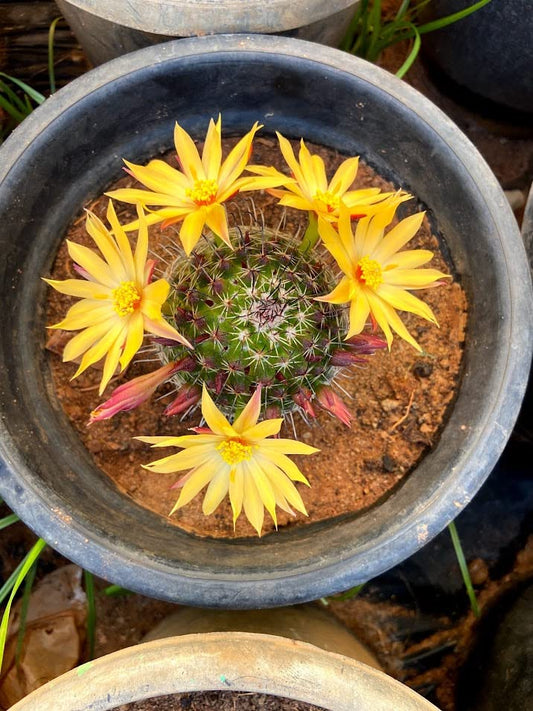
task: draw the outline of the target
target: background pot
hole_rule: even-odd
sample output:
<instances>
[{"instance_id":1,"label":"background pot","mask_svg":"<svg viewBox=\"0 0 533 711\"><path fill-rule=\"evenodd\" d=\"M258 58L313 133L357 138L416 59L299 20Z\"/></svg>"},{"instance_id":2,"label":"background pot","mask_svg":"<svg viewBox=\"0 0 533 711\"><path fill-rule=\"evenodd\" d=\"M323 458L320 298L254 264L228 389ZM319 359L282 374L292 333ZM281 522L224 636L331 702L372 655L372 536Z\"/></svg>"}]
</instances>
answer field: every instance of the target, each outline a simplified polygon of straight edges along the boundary
<instances>
[{"instance_id":1,"label":"background pot","mask_svg":"<svg viewBox=\"0 0 533 711\"><path fill-rule=\"evenodd\" d=\"M473 92L478 96L509 108L533 113L533 9L530 0L493 0L488 4L462 20L432 34L423 45L425 53L435 65L459 86ZM427 9L428 20L435 19L464 9L472 4L471 0L432 0Z\"/></svg>"},{"instance_id":2,"label":"background pot","mask_svg":"<svg viewBox=\"0 0 533 711\"><path fill-rule=\"evenodd\" d=\"M3 497L24 521L63 554L104 578L145 594L199 606L253 608L307 601L348 588L378 575L419 549L461 511L482 484L501 453L520 407L531 359L532 333L528 325L532 308L530 276L518 227L501 188L479 154L448 118L410 87L374 66L333 49L286 38L255 36L215 36L170 42L127 55L76 80L37 109L5 143L0 152L0 241L3 258L0 268L3 317L0 359L0 452L3 459L0 480ZM367 512L282 531L259 539L209 540L187 534L122 494L94 463L65 416L54 394L44 348L46 287L39 277L49 270L66 228L82 207L122 174L122 156L139 163L170 147L175 118L195 136L204 136L208 117L223 113L226 133L244 133L258 118L268 131L307 139L350 154L362 154L376 170L419 196L445 237L470 305L461 387L440 441L392 496Z\"/></svg>"},{"instance_id":3,"label":"background pot","mask_svg":"<svg viewBox=\"0 0 533 711\"><path fill-rule=\"evenodd\" d=\"M266 0L56 0L58 6L93 64L99 64L128 52L173 38L197 35L228 33L265 33L284 34L332 46L339 46L360 0Z\"/></svg>"},{"instance_id":4,"label":"background pot","mask_svg":"<svg viewBox=\"0 0 533 711\"><path fill-rule=\"evenodd\" d=\"M111 654L77 668L42 687L12 707L12 711L79 711L83 710L104 711L125 703L174 693L211 690L258 692L311 703L332 711L436 711L436 707L405 686L383 673L346 657L319 649L312 645L275 636L236 632L189 635L146 643Z\"/></svg>"}]
</instances>

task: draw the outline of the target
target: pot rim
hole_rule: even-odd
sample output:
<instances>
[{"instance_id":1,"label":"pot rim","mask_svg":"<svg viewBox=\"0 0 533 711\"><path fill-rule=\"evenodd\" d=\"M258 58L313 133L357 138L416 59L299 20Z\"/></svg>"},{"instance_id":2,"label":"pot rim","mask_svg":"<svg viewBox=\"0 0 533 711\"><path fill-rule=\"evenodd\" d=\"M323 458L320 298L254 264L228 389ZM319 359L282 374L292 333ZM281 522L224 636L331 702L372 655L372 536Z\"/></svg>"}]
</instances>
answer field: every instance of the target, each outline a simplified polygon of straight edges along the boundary
<instances>
[{"instance_id":1,"label":"pot rim","mask_svg":"<svg viewBox=\"0 0 533 711\"><path fill-rule=\"evenodd\" d=\"M242 32L265 33L287 31L321 21L352 6L354 11L361 0L293 0L289 3L284 0L213 0L61 0L65 5L69 5L116 24L149 33L172 36L188 36L192 34Z\"/></svg>"},{"instance_id":2,"label":"pot rim","mask_svg":"<svg viewBox=\"0 0 533 711\"><path fill-rule=\"evenodd\" d=\"M402 102L446 141L478 186L482 186L490 216L497 227L502 252L503 288L512 305L506 318L500 377L490 406L468 436L447 481L445 494L437 487L426 500L399 514L358 550L336 549L334 558L305 559L298 568L255 571L244 576L232 569L213 575L208 570L178 570L166 561L110 537L103 545L100 533L73 518L63 502L50 490L44 499L39 484L33 480L21 454L15 449L5 425L0 419L0 450L6 463L0 467L0 486L7 502L30 527L66 556L102 577L148 595L202 606L225 607L266 607L315 599L359 584L399 563L441 531L472 498L496 462L513 427L526 386L532 350L532 331L524 327L532 308L530 277L516 221L493 174L471 144L446 115L413 89L377 67L339 51L300 40L267 36L223 35L175 41L144 49L113 61L86 74L47 100L14 132L1 149L0 182L9 180L11 168L45 129L86 96L118 79L148 66L219 52L221 59L236 52L253 57L271 54L311 62L319 71L326 67L357 77ZM290 551L293 544L275 534L259 541L239 539L228 551L249 545L264 559L279 560L278 546ZM225 553L218 541L208 541L214 558ZM419 469L431 460L438 465L438 445ZM26 482L25 489L13 473L18 468ZM347 522L336 522L333 530L349 529ZM372 510L362 517L370 526L374 514ZM377 509L389 512L390 499Z\"/></svg>"},{"instance_id":3,"label":"pot rim","mask_svg":"<svg viewBox=\"0 0 533 711\"><path fill-rule=\"evenodd\" d=\"M384 673L340 654L325 651L311 644L278 636L243 632L215 632L186 635L139 644L86 663L47 683L14 705L11 711L70 711L89 708L94 711L106 711L119 705L180 692L213 691L258 692L314 704L332 711L390 711L391 707L399 711L437 711L436 707L411 689Z\"/></svg>"}]
</instances>

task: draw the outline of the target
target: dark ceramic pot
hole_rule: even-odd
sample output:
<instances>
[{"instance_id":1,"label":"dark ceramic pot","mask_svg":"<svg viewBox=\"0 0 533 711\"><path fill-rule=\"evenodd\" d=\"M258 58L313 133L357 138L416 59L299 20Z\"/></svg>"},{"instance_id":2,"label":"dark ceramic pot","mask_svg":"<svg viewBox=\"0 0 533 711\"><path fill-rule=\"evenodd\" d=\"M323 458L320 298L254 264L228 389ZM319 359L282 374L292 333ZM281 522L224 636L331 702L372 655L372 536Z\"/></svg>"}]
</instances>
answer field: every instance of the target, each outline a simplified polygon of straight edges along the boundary
<instances>
[{"instance_id":1,"label":"dark ceramic pot","mask_svg":"<svg viewBox=\"0 0 533 711\"><path fill-rule=\"evenodd\" d=\"M425 55L449 78L459 87L467 90L476 96L514 110L533 113L533 7L530 0L493 0L469 16L443 29L429 35L423 45ZM473 4L473 0L435 0L427 7L427 20L433 20L464 9Z\"/></svg>"},{"instance_id":2,"label":"dark ceramic pot","mask_svg":"<svg viewBox=\"0 0 533 711\"><path fill-rule=\"evenodd\" d=\"M145 594L199 606L247 608L302 602L343 590L373 577L406 558L437 534L467 505L494 466L513 427L524 391L531 357L532 335L528 323L532 309L530 276L517 224L499 185L480 155L447 117L413 89L377 67L335 50L288 38L226 35L175 41L129 54L85 75L49 99L7 140L0 152L0 228L3 259L0 268L0 285L4 309L0 355L0 418L0 493L24 521L63 554L104 578ZM39 277L48 271L67 226L83 204L99 194L122 173L122 155L138 163L171 147L172 126L177 118L192 135L203 136L207 118L221 111L227 132L243 133L258 119L265 125L264 131L305 138L351 155L360 154L376 169L419 197L446 241L470 303L463 376L454 406L438 443L393 495L367 512L286 530L259 539L213 540L191 536L122 494L95 465L65 416L54 393L44 348L46 287Z\"/></svg>"}]
</instances>

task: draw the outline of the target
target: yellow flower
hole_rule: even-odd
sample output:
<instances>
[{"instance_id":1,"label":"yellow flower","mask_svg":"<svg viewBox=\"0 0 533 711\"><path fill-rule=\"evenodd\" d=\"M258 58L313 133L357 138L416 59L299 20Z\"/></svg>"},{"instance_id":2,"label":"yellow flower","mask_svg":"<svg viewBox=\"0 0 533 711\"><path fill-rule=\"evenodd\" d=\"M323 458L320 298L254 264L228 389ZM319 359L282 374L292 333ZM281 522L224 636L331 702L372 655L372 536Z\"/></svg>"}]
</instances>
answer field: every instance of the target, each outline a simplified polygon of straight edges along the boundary
<instances>
[{"instance_id":1,"label":"yellow flower","mask_svg":"<svg viewBox=\"0 0 533 711\"><path fill-rule=\"evenodd\" d=\"M177 484L184 487L171 513L189 502L208 484L203 504L203 513L208 516L215 510L228 492L233 512L234 525L243 507L246 516L260 536L266 507L277 527L276 505L293 515L290 506L307 515L303 501L291 480L309 484L296 465L285 455L290 454L312 454L320 450L291 439L267 439L279 432L283 419L271 419L258 423L261 401L261 392L259 387L232 426L217 408L204 386L202 396L202 414L209 429L201 428L193 429L199 434L174 437L137 437L142 441L157 447L177 446L183 448L181 452L150 463L145 468L154 472L165 473L190 470Z\"/></svg>"},{"instance_id":2,"label":"yellow flower","mask_svg":"<svg viewBox=\"0 0 533 711\"><path fill-rule=\"evenodd\" d=\"M425 213L420 212L402 220L386 234L379 215L360 220L353 235L349 210L341 210L337 232L327 220L319 219L319 233L326 247L336 260L344 275L337 287L329 294L317 300L338 304L350 302L350 324L347 339L362 332L369 316L377 323L384 333L390 348L393 338L391 329L417 349L421 348L405 327L395 309L411 312L436 324L435 316L429 306L406 290L422 289L438 285L437 280L448 276L435 269L418 269L432 259L434 253L422 249L399 251L418 231Z\"/></svg>"},{"instance_id":3,"label":"yellow flower","mask_svg":"<svg viewBox=\"0 0 533 711\"><path fill-rule=\"evenodd\" d=\"M349 190L355 179L358 169L359 157L347 158L339 167L328 184L324 162L319 155L311 154L302 138L300 142L299 161L295 156L289 141L277 132L281 151L295 179L285 176L272 167L253 165L247 167L249 171L263 176L278 177L287 190L269 189L269 193L279 198L282 205L316 213L318 217L333 223L338 221L340 204L345 205L353 218L361 217L385 210L388 216L385 224L391 221L396 205L412 197L403 191L396 193L382 193L379 188L370 188L355 190Z\"/></svg>"},{"instance_id":4,"label":"yellow flower","mask_svg":"<svg viewBox=\"0 0 533 711\"><path fill-rule=\"evenodd\" d=\"M124 371L142 344L144 332L175 340L191 348L191 344L162 318L161 307L166 300L170 286L164 278L150 283L154 264L152 260L147 261L148 239L147 226L142 208L138 205L139 231L134 255L127 237L117 218L111 200L106 214L113 231L113 235L96 216L89 211L85 227L105 259L87 247L67 241L69 254L77 266L77 271L86 279L44 280L59 292L82 299L69 309L65 319L49 328L82 331L70 340L64 350L63 361L72 361L84 354L74 378L105 356L105 361L99 391L101 395L118 366Z\"/></svg>"},{"instance_id":5,"label":"yellow flower","mask_svg":"<svg viewBox=\"0 0 533 711\"><path fill-rule=\"evenodd\" d=\"M231 247L225 208L222 204L240 191L261 189L281 184L279 178L239 177L245 168L251 154L253 137L262 126L257 122L230 152L222 163L221 130L221 116L216 123L211 119L209 124L201 159L194 142L187 132L176 122L174 134L174 141L181 170L174 169L162 160L153 160L145 167L125 161L129 172L150 191L128 188L120 189L107 193L111 197L130 203L140 202L144 207L155 206L161 209L154 210L147 216L148 224L163 222L164 227L183 220L179 237L188 256L200 238L205 225ZM134 222L126 226L127 231L133 229L138 225Z\"/></svg>"}]
</instances>

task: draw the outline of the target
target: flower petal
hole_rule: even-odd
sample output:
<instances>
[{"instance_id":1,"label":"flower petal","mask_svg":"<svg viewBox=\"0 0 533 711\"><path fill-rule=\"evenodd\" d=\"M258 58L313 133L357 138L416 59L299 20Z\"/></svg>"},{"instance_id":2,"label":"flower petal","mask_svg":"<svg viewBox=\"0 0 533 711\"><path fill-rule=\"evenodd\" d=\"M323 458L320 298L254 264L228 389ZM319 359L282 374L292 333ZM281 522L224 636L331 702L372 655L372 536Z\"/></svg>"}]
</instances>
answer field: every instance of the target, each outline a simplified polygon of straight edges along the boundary
<instances>
[{"instance_id":1,"label":"flower petal","mask_svg":"<svg viewBox=\"0 0 533 711\"><path fill-rule=\"evenodd\" d=\"M143 466L144 468L157 473L172 473L196 468L205 463L209 462L212 471L216 473L219 457L212 443L210 442L185 449L179 452L149 463Z\"/></svg>"},{"instance_id":2,"label":"flower petal","mask_svg":"<svg viewBox=\"0 0 533 711\"><path fill-rule=\"evenodd\" d=\"M261 405L261 387L258 387L246 405L241 413L233 423L233 429L240 434L245 434L248 436L247 430L255 426L259 417Z\"/></svg>"},{"instance_id":3,"label":"flower petal","mask_svg":"<svg viewBox=\"0 0 533 711\"><path fill-rule=\"evenodd\" d=\"M204 206L190 212L186 216L183 221L180 233L180 237L182 244L187 256L189 256L195 246L200 238L206 221L206 210Z\"/></svg>"},{"instance_id":4,"label":"flower petal","mask_svg":"<svg viewBox=\"0 0 533 711\"><path fill-rule=\"evenodd\" d=\"M128 171L141 183L154 192L163 194L183 196L185 191L189 186L190 182L187 177L164 161L159 159L153 159L146 166L136 165L125 160L124 162L128 168Z\"/></svg>"},{"instance_id":5,"label":"flower petal","mask_svg":"<svg viewBox=\"0 0 533 711\"><path fill-rule=\"evenodd\" d=\"M188 503L206 486L216 473L216 469L214 469L212 461L207 461L195 469L189 474L176 503L168 515L172 515L175 511Z\"/></svg>"},{"instance_id":6,"label":"flower petal","mask_svg":"<svg viewBox=\"0 0 533 711\"><path fill-rule=\"evenodd\" d=\"M214 434L221 435L228 437L234 437L239 435L216 406L209 394L205 385L203 385L201 406L202 414L209 428Z\"/></svg>"},{"instance_id":7,"label":"flower petal","mask_svg":"<svg viewBox=\"0 0 533 711\"><path fill-rule=\"evenodd\" d=\"M263 421L248 429L244 433L247 441L252 442L258 441L270 437L279 433L283 421L283 417L278 419L271 419ZM236 427L236 423L234 423L234 427Z\"/></svg>"},{"instance_id":8,"label":"flower petal","mask_svg":"<svg viewBox=\"0 0 533 711\"><path fill-rule=\"evenodd\" d=\"M393 228L384 237L371 256L386 266L389 259L405 245L416 234L422 223L425 213L420 212L403 219Z\"/></svg>"},{"instance_id":9,"label":"flower petal","mask_svg":"<svg viewBox=\"0 0 533 711\"><path fill-rule=\"evenodd\" d=\"M255 482L253 477L246 472L243 477L244 492L243 503L245 514L260 537L264 519L264 507Z\"/></svg>"},{"instance_id":10,"label":"flower petal","mask_svg":"<svg viewBox=\"0 0 533 711\"><path fill-rule=\"evenodd\" d=\"M94 299L96 300L109 299L111 296L110 288L95 282L75 279L57 280L42 278L45 282L61 293L80 298Z\"/></svg>"},{"instance_id":11,"label":"flower petal","mask_svg":"<svg viewBox=\"0 0 533 711\"><path fill-rule=\"evenodd\" d=\"M231 471L229 477L229 496L233 514L233 524L235 529L235 523L241 512L244 496L244 475L241 467L237 467Z\"/></svg>"},{"instance_id":12,"label":"flower petal","mask_svg":"<svg viewBox=\"0 0 533 711\"><path fill-rule=\"evenodd\" d=\"M240 175L243 171L251 155L252 143L255 133L263 126L256 122L251 129L236 145L230 152L221 167L219 175L219 186L220 190L226 190Z\"/></svg>"},{"instance_id":13,"label":"flower petal","mask_svg":"<svg viewBox=\"0 0 533 711\"><path fill-rule=\"evenodd\" d=\"M344 195L354 182L358 171L359 157L353 157L343 161L335 173L329 184L328 192Z\"/></svg>"},{"instance_id":14,"label":"flower petal","mask_svg":"<svg viewBox=\"0 0 533 711\"><path fill-rule=\"evenodd\" d=\"M179 161L183 172L191 183L197 180L206 180L206 175L198 151L194 142L187 132L176 122L174 130L174 141Z\"/></svg>"},{"instance_id":15,"label":"flower petal","mask_svg":"<svg viewBox=\"0 0 533 711\"><path fill-rule=\"evenodd\" d=\"M121 370L124 370L129 364L142 345L144 333L143 315L138 311L136 311L127 318L125 325L126 335L126 339L123 351L120 357L120 362Z\"/></svg>"},{"instance_id":16,"label":"flower petal","mask_svg":"<svg viewBox=\"0 0 533 711\"><path fill-rule=\"evenodd\" d=\"M382 284L378 291L378 296L388 304L394 308L413 313L436 324L436 319L430 307L424 302L407 291L399 287L386 284Z\"/></svg>"},{"instance_id":17,"label":"flower petal","mask_svg":"<svg viewBox=\"0 0 533 711\"><path fill-rule=\"evenodd\" d=\"M67 240L68 252L73 261L80 266L92 277L95 282L98 282L111 289L117 287L117 280L109 266L89 248Z\"/></svg>"},{"instance_id":18,"label":"flower petal","mask_svg":"<svg viewBox=\"0 0 533 711\"><path fill-rule=\"evenodd\" d=\"M218 182L222 158L221 135L221 117L220 113L216 125L211 117L207 132L202 155L202 162L206 178Z\"/></svg>"},{"instance_id":19,"label":"flower petal","mask_svg":"<svg viewBox=\"0 0 533 711\"><path fill-rule=\"evenodd\" d=\"M354 299L352 299L350 307L349 330L346 336L346 340L362 332L366 324L370 311L370 307L365 295L365 290L359 289Z\"/></svg>"},{"instance_id":20,"label":"flower petal","mask_svg":"<svg viewBox=\"0 0 533 711\"><path fill-rule=\"evenodd\" d=\"M211 480L209 484L203 501L202 508L204 515L209 515L214 512L228 492L229 486L229 473L222 471L216 474Z\"/></svg>"},{"instance_id":21,"label":"flower petal","mask_svg":"<svg viewBox=\"0 0 533 711\"><path fill-rule=\"evenodd\" d=\"M280 439L273 439L265 440L258 446L261 453L267 456L273 451L285 454L296 454L309 455L320 451L320 450L297 440L278 438Z\"/></svg>"},{"instance_id":22,"label":"flower petal","mask_svg":"<svg viewBox=\"0 0 533 711\"><path fill-rule=\"evenodd\" d=\"M230 239L225 208L219 204L214 204L209 208L207 209L206 222L207 226L231 248L232 247Z\"/></svg>"}]
</instances>

